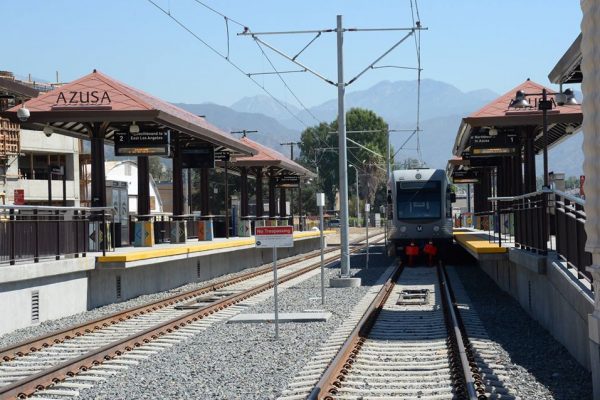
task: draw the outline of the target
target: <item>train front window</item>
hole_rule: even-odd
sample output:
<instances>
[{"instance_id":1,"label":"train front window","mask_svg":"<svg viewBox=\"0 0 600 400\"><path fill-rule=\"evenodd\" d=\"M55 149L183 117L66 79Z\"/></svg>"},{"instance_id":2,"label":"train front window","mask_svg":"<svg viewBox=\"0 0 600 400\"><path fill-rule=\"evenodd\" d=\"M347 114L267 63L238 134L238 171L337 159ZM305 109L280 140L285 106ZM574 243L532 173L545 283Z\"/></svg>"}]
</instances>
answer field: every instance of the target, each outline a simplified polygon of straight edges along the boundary
<instances>
[{"instance_id":1,"label":"train front window","mask_svg":"<svg viewBox=\"0 0 600 400\"><path fill-rule=\"evenodd\" d=\"M439 181L404 181L396 183L397 201L397 220L424 219L437 219L441 218L441 190Z\"/></svg>"}]
</instances>

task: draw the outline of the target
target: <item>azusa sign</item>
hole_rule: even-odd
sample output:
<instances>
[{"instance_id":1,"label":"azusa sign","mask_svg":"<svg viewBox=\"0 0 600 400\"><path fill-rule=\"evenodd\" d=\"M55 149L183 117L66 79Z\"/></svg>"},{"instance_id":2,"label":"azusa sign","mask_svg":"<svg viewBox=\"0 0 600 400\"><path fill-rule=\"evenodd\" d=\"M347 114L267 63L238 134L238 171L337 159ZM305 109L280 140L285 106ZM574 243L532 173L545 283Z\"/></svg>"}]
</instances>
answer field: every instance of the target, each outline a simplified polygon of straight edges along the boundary
<instances>
[{"instance_id":1,"label":"azusa sign","mask_svg":"<svg viewBox=\"0 0 600 400\"><path fill-rule=\"evenodd\" d=\"M97 105L102 104L111 104L111 100L109 95L107 91L102 91L102 92L94 90L95 91L77 91L59 92L55 105L89 104Z\"/></svg>"}]
</instances>

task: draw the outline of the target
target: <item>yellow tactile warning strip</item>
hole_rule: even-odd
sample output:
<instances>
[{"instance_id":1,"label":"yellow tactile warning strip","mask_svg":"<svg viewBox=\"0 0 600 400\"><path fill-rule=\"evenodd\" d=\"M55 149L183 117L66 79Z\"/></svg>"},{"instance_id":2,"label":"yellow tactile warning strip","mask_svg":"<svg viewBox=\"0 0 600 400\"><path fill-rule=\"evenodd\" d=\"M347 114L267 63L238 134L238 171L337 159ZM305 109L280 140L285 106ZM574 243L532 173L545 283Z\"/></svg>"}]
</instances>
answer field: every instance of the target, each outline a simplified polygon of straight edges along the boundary
<instances>
[{"instance_id":1,"label":"yellow tactile warning strip","mask_svg":"<svg viewBox=\"0 0 600 400\"><path fill-rule=\"evenodd\" d=\"M119 263L136 261L162 257L174 256L179 255L207 251L228 248L246 246L255 244L255 239L251 237L249 238L242 238L235 240L202 243L196 244L191 244L166 248L141 250L123 254L115 254L97 257L97 262L106 263ZM310 237L316 237L320 235L319 231L309 231L307 232L295 232L293 235L294 239L300 239ZM330 230L325 230L323 234L332 234L336 231Z\"/></svg>"},{"instance_id":2,"label":"yellow tactile warning strip","mask_svg":"<svg viewBox=\"0 0 600 400\"><path fill-rule=\"evenodd\" d=\"M471 232L467 231L455 231L454 236L457 242L463 246L474 252L478 254L491 254L506 253L508 250L508 248L498 246L498 243L491 243L486 236Z\"/></svg>"}]
</instances>

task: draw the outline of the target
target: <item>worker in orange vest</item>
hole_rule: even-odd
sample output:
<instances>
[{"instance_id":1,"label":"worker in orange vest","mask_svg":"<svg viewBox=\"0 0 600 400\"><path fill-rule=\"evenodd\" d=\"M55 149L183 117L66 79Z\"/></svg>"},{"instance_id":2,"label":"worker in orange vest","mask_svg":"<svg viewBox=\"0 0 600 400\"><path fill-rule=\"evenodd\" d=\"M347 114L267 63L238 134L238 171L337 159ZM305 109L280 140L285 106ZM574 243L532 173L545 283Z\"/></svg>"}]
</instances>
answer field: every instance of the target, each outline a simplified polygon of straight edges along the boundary
<instances>
[{"instance_id":1,"label":"worker in orange vest","mask_svg":"<svg viewBox=\"0 0 600 400\"><path fill-rule=\"evenodd\" d=\"M433 266L433 260L434 258L437 254L438 250L431 240L424 246L423 252L424 252L428 257L429 266Z\"/></svg>"},{"instance_id":2,"label":"worker in orange vest","mask_svg":"<svg viewBox=\"0 0 600 400\"><path fill-rule=\"evenodd\" d=\"M413 266L414 260L419 254L419 247L415 245L416 244L412 241L410 245L405 247L405 252L408 257L409 266Z\"/></svg>"}]
</instances>

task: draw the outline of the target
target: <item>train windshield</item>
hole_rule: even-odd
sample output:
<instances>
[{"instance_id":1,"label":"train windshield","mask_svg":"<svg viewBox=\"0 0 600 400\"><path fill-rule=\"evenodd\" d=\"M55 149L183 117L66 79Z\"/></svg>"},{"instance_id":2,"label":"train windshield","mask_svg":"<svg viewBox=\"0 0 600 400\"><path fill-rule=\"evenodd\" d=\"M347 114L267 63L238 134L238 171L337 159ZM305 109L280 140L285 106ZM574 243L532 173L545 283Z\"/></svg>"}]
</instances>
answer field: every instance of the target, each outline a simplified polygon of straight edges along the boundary
<instances>
[{"instance_id":1,"label":"train windshield","mask_svg":"<svg viewBox=\"0 0 600 400\"><path fill-rule=\"evenodd\" d=\"M441 218L441 187L439 181L402 181L396 183L397 195L397 217L399 220L422 219L437 219Z\"/></svg>"}]
</instances>

